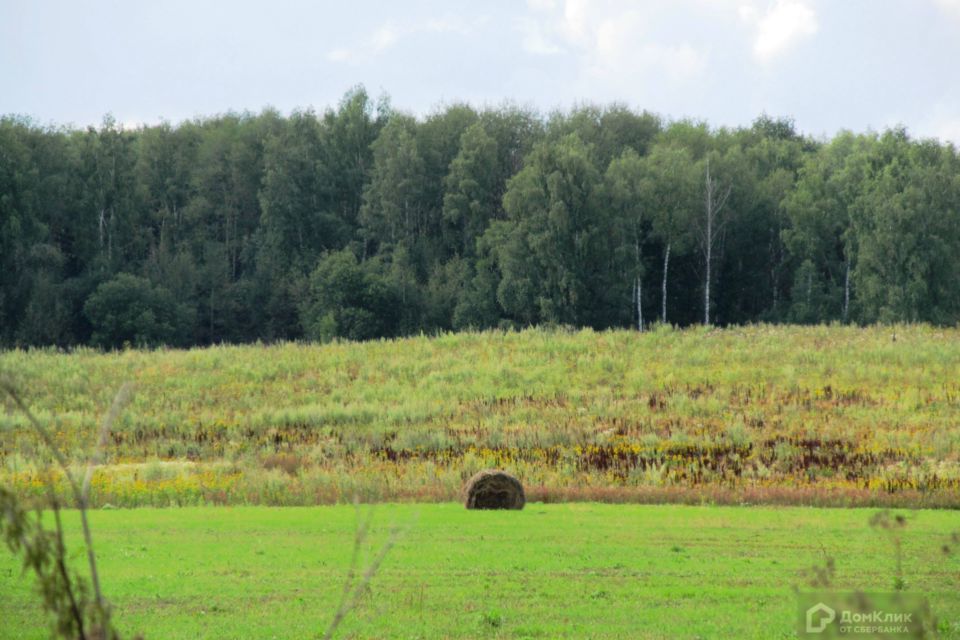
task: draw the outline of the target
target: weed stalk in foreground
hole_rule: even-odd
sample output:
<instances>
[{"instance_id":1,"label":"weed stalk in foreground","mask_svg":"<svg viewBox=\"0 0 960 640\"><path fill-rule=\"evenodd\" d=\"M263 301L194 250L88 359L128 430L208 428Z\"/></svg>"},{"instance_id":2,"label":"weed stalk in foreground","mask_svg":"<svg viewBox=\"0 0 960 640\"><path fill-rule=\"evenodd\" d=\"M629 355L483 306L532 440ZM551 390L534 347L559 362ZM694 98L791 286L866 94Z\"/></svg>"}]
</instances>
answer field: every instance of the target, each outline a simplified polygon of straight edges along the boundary
<instances>
[{"instance_id":1,"label":"weed stalk in foreground","mask_svg":"<svg viewBox=\"0 0 960 640\"><path fill-rule=\"evenodd\" d=\"M340 603L330 624L323 636L323 640L330 640L345 617L357 604L359 600L368 588L371 581L378 571L383 561L396 542L398 535L398 529L392 529L389 537L362 575L358 577L358 569L360 553L362 548L368 537L373 510L369 509L365 518L360 518L359 506L356 502L358 520L350 563Z\"/></svg>"},{"instance_id":2,"label":"weed stalk in foreground","mask_svg":"<svg viewBox=\"0 0 960 640\"><path fill-rule=\"evenodd\" d=\"M48 431L36 418L26 405L16 385L6 377L0 377L0 388L26 418L34 431L49 449L68 482L75 506L79 510L93 593L93 602L88 601L86 583L78 574L71 575L66 563L66 549L60 513L60 504L53 487L53 481L48 476L46 484L49 497L49 507L54 516L55 528L52 532L43 528L40 511L32 519L12 492L0 486L0 533L13 553L22 554L24 569L32 569L38 579L44 607L57 617L56 631L61 637L85 640L120 640L111 622L111 608L102 593L87 510L91 481L95 467L101 463L111 427L131 398L132 386L128 383L122 386L101 424L97 443L81 485L73 475L65 457Z\"/></svg>"}]
</instances>

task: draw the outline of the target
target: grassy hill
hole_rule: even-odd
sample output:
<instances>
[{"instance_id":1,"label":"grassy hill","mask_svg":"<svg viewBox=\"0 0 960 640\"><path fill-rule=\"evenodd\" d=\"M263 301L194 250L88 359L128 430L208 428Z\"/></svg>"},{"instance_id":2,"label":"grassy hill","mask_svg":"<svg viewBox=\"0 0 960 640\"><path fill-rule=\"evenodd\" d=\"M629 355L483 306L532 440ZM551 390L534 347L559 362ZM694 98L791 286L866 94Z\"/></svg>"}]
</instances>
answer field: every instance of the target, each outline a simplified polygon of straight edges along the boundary
<instances>
[{"instance_id":1,"label":"grassy hill","mask_svg":"<svg viewBox=\"0 0 960 640\"><path fill-rule=\"evenodd\" d=\"M482 467L504 467L521 477L533 501L687 502L960 507L960 330L911 325L875 328L758 326L741 328L602 332L531 331L474 333L363 343L254 345L185 350L102 352L10 351L0 354L0 369L15 376L27 390L27 402L78 464L84 464L94 441L98 421L123 381L135 382L136 397L112 432L105 465L94 476L93 504L114 506L224 504L305 505L353 501L446 501L456 498L464 480ZM35 452L41 450L19 413L0 413L0 479L25 495L43 493Z\"/></svg>"}]
</instances>

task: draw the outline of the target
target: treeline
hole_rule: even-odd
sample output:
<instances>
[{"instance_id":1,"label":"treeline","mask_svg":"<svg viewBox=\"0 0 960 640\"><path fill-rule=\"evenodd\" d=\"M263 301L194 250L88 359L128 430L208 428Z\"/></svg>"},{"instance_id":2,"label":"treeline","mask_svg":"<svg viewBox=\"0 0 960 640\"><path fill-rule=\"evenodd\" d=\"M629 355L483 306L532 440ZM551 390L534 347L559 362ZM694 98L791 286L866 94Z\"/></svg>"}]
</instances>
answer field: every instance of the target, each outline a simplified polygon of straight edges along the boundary
<instances>
[{"instance_id":1,"label":"treeline","mask_svg":"<svg viewBox=\"0 0 960 640\"><path fill-rule=\"evenodd\" d=\"M603 328L655 323L856 322L924 321L951 325L960 319L960 159L954 146L911 138L900 128L877 134L841 133L827 143L799 135L790 121L760 117L750 128L716 129L690 121L669 122L622 107L585 107L546 116L516 106L480 110L456 103L419 120L373 99L360 87L327 112L234 114L126 131L108 118L101 127L82 130L42 127L15 116L0 119L0 344L5 345L183 345L287 339L369 338L460 329L554 324Z\"/></svg>"}]
</instances>

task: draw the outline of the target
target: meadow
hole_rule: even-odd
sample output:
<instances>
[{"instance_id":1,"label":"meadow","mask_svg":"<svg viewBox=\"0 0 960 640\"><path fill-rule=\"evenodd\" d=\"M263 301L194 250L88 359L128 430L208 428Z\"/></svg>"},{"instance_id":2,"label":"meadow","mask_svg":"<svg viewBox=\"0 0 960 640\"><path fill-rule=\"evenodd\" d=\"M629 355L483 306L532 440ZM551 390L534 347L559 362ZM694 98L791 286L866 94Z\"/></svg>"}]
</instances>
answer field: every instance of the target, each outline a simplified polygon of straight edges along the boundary
<instances>
[{"instance_id":1,"label":"meadow","mask_svg":"<svg viewBox=\"0 0 960 640\"><path fill-rule=\"evenodd\" d=\"M793 589L809 590L815 568L835 559L832 589L890 591L896 579L894 546L886 532L867 524L875 510L784 507L709 507L678 505L531 504L521 512L466 511L460 504L387 504L374 506L371 535L360 556L364 565L396 526L398 538L354 611L344 621L337 638L717 638L796 638L797 600ZM337 608L350 560L357 514L351 505L305 508L262 507L100 510L91 512L104 590L116 609L115 619L126 638L145 631L147 638L319 638ZM955 512L940 510L909 510L902 534L902 588L927 596L942 638L960 638L960 553L943 554L942 548L960 526ZM48 638L47 623L15 558L0 552L0 639ZM76 512L67 512L68 545L81 567Z\"/></svg>"},{"instance_id":2,"label":"meadow","mask_svg":"<svg viewBox=\"0 0 960 640\"><path fill-rule=\"evenodd\" d=\"M111 431L105 462L93 476L93 506L312 505L360 502L445 502L457 499L464 480L483 467L501 467L517 475L527 487L529 500L546 503L582 500L607 502L932 507L960 507L960 331L919 325L879 327L786 327L759 325L729 329L661 327L647 333L548 330L472 333L356 343L219 346L201 349L97 351L16 350L0 353L0 367L24 388L26 402L77 466L85 465L91 453L100 419L123 382L134 382L135 398ZM45 453L22 415L8 407L0 416L0 480L28 499L43 499Z\"/></svg>"}]
</instances>

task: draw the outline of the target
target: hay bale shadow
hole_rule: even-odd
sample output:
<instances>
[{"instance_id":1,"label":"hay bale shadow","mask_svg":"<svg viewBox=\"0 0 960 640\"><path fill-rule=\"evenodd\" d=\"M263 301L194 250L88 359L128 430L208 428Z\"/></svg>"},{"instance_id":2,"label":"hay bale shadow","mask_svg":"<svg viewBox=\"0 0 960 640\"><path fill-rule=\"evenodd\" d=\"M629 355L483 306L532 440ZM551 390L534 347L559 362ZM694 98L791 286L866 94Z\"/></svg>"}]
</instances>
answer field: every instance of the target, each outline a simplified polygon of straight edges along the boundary
<instances>
[{"instance_id":1,"label":"hay bale shadow","mask_svg":"<svg viewBox=\"0 0 960 640\"><path fill-rule=\"evenodd\" d=\"M525 496L523 486L517 478L501 470L490 469L481 471L476 474L465 484L464 491L465 505L467 509L523 509L525 502Z\"/></svg>"}]
</instances>

